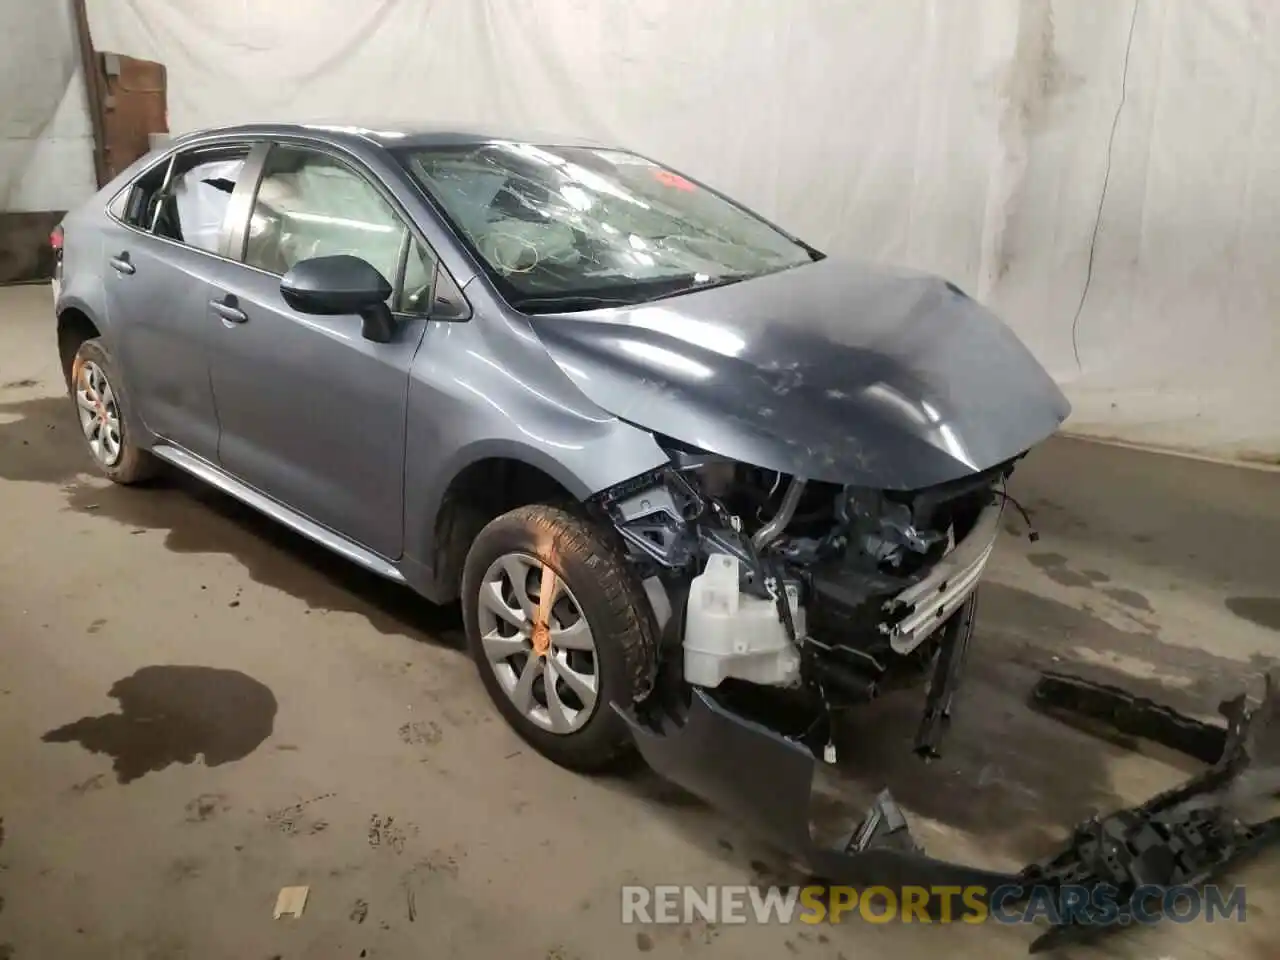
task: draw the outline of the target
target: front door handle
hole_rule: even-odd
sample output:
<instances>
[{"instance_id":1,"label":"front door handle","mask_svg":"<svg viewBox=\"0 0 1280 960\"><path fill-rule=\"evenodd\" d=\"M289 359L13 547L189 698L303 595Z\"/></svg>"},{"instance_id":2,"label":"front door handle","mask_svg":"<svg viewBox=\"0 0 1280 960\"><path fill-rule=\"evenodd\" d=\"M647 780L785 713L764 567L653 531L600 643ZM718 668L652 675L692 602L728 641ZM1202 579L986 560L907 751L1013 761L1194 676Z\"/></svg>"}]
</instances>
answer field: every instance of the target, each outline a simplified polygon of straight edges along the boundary
<instances>
[{"instance_id":1,"label":"front door handle","mask_svg":"<svg viewBox=\"0 0 1280 960\"><path fill-rule=\"evenodd\" d=\"M114 257L110 258L109 263L111 267L121 274L130 275L134 274L136 270L135 266L131 263L128 252L124 251Z\"/></svg>"},{"instance_id":2,"label":"front door handle","mask_svg":"<svg viewBox=\"0 0 1280 960\"><path fill-rule=\"evenodd\" d=\"M246 314L236 306L222 300L214 299L209 302L211 307L224 321L237 324L246 322L248 318Z\"/></svg>"}]
</instances>

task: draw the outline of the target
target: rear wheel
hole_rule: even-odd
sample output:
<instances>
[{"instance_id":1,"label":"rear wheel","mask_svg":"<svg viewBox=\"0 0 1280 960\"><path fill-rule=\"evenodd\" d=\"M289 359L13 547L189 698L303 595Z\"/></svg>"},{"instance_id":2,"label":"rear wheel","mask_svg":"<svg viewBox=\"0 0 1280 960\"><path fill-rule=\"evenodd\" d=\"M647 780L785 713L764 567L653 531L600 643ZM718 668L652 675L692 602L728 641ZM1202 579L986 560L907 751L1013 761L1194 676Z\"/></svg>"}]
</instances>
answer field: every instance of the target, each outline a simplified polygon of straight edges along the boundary
<instances>
[{"instance_id":1,"label":"rear wheel","mask_svg":"<svg viewBox=\"0 0 1280 960\"><path fill-rule=\"evenodd\" d=\"M469 646L486 688L505 720L529 745L562 766L585 771L603 769L625 758L634 749L629 730L612 705L627 707L649 692L653 678L656 628L644 593L617 546L587 521L550 506L522 507L496 518L479 533L468 554L463 575L463 606Z\"/></svg>"},{"instance_id":2,"label":"rear wheel","mask_svg":"<svg viewBox=\"0 0 1280 960\"><path fill-rule=\"evenodd\" d=\"M109 353L98 337L81 342L73 359L69 387L76 413L87 447L96 467L107 477L117 483L130 484L144 480L155 474L156 464L151 455L134 443L127 425L126 409L122 383Z\"/></svg>"}]
</instances>

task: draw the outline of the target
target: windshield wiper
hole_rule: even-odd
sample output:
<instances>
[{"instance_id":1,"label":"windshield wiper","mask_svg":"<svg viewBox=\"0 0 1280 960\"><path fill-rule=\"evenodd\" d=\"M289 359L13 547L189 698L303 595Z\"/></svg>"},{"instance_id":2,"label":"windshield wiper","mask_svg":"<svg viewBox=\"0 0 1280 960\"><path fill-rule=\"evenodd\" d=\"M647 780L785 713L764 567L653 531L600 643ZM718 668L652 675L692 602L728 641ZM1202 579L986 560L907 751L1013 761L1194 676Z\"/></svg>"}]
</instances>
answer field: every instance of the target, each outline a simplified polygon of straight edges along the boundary
<instances>
[{"instance_id":1,"label":"windshield wiper","mask_svg":"<svg viewBox=\"0 0 1280 960\"><path fill-rule=\"evenodd\" d=\"M522 312L564 312L621 306L632 306L735 283L759 275L748 273L725 274L715 279L697 281L692 276L660 278L639 282L628 286L632 293L629 297L608 296L584 293L521 297L510 300L511 305Z\"/></svg>"},{"instance_id":2,"label":"windshield wiper","mask_svg":"<svg viewBox=\"0 0 1280 960\"><path fill-rule=\"evenodd\" d=\"M656 300L668 298L729 285L763 275L758 273L736 273L723 275L713 280L692 281L648 299Z\"/></svg>"},{"instance_id":3,"label":"windshield wiper","mask_svg":"<svg viewBox=\"0 0 1280 960\"><path fill-rule=\"evenodd\" d=\"M550 312L584 310L609 307L634 305L636 301L630 298L608 297L584 294L555 295L517 298L510 301L512 306L522 312Z\"/></svg>"}]
</instances>

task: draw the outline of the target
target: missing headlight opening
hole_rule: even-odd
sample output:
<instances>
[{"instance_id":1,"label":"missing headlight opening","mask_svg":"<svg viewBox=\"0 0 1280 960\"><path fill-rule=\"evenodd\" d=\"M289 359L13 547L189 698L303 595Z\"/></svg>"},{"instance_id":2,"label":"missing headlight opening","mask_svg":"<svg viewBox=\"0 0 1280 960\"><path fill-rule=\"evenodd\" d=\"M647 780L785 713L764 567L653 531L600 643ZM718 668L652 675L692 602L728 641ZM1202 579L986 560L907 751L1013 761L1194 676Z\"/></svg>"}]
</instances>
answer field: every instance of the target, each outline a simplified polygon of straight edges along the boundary
<instances>
[{"instance_id":1,"label":"missing headlight opening","mask_svg":"<svg viewBox=\"0 0 1280 960\"><path fill-rule=\"evenodd\" d=\"M665 705L688 697L690 687L709 691L750 715L769 716L775 728L773 704L746 703L786 691L787 735L831 760L830 713L867 702L885 688L930 680L916 751L935 756L967 649L976 589L995 542L1012 461L951 483L920 491L881 491L807 480L709 455L672 449L670 466L606 492L598 503L627 544L665 629L660 684L669 692Z\"/></svg>"}]
</instances>

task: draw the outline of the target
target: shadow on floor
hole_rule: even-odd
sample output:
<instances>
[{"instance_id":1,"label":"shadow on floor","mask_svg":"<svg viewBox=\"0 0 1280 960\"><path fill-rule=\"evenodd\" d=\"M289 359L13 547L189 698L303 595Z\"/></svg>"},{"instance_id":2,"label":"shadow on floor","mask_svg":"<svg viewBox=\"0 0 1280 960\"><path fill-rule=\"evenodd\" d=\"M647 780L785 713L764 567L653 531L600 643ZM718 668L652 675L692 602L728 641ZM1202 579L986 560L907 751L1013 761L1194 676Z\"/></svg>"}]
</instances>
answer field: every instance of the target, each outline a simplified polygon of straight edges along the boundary
<instances>
[{"instance_id":1,"label":"shadow on floor","mask_svg":"<svg viewBox=\"0 0 1280 960\"><path fill-rule=\"evenodd\" d=\"M177 553L220 553L237 559L251 580L280 590L304 602L310 610L337 611L359 614L377 631L460 648L464 645L460 608L434 606L407 588L370 574L237 501L177 471L167 469L156 480L136 487L106 486L88 480L92 469L70 401L59 396L0 405L0 440L0 478L61 485L70 510L116 521L135 534L166 530L165 547Z\"/></svg>"}]
</instances>

